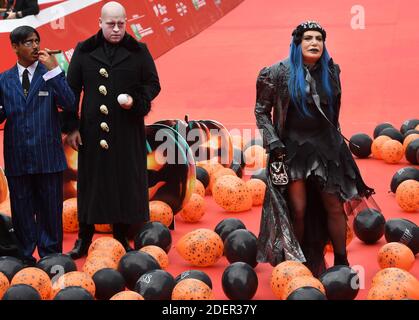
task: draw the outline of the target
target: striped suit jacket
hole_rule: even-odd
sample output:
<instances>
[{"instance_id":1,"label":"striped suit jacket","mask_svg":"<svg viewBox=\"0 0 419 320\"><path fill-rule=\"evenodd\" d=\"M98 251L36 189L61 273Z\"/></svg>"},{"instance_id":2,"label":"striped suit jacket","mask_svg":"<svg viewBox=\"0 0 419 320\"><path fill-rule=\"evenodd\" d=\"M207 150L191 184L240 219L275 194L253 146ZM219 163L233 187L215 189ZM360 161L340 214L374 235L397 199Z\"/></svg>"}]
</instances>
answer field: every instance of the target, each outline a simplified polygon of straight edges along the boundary
<instances>
[{"instance_id":1,"label":"striped suit jacket","mask_svg":"<svg viewBox=\"0 0 419 320\"><path fill-rule=\"evenodd\" d=\"M19 176L29 174L49 173L63 171L67 166L62 144L58 107L68 111L76 111L74 95L65 78L64 72L45 82L42 76L48 71L45 66L39 63L33 75L28 96L24 97L22 85L19 79L18 70L16 66L0 75L0 123L7 119L4 130L4 154L5 172L7 176Z\"/></svg>"}]
</instances>

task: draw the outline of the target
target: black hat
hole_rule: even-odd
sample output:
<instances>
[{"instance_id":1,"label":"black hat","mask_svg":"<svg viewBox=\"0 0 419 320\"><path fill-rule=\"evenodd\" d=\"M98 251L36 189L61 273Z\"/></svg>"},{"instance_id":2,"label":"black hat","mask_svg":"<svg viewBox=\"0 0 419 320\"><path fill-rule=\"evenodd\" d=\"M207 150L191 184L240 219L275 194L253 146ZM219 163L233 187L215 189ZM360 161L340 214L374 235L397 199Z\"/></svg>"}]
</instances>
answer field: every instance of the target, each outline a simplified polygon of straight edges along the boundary
<instances>
[{"instance_id":1,"label":"black hat","mask_svg":"<svg viewBox=\"0 0 419 320\"><path fill-rule=\"evenodd\" d=\"M298 45L301 43L304 32L308 31L313 30L317 31L321 33L323 37L323 41L325 41L326 37L326 32L323 28L318 22L309 20L302 23L296 27L292 33L294 44Z\"/></svg>"}]
</instances>

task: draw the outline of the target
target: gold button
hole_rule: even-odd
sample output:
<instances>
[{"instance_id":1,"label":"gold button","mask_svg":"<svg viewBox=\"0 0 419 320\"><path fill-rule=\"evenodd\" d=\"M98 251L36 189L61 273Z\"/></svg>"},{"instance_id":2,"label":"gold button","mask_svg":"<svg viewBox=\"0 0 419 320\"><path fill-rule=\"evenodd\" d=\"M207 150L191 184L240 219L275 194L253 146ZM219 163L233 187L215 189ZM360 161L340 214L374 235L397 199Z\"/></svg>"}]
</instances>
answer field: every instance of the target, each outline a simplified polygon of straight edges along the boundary
<instances>
[{"instance_id":1,"label":"gold button","mask_svg":"<svg viewBox=\"0 0 419 320\"><path fill-rule=\"evenodd\" d=\"M100 125L101 129L106 132L109 132L109 128L106 122L102 122Z\"/></svg>"},{"instance_id":2,"label":"gold button","mask_svg":"<svg viewBox=\"0 0 419 320\"><path fill-rule=\"evenodd\" d=\"M100 112L105 115L108 115L108 107L107 109L106 105L101 105L100 108Z\"/></svg>"},{"instance_id":3,"label":"gold button","mask_svg":"<svg viewBox=\"0 0 419 320\"><path fill-rule=\"evenodd\" d=\"M105 86L104 85L100 85L99 87L99 91L102 95L106 96L107 94L107 90Z\"/></svg>"},{"instance_id":4,"label":"gold button","mask_svg":"<svg viewBox=\"0 0 419 320\"><path fill-rule=\"evenodd\" d=\"M106 69L105 68L101 68L99 71L100 75L106 78L110 77L109 76L109 75Z\"/></svg>"},{"instance_id":5,"label":"gold button","mask_svg":"<svg viewBox=\"0 0 419 320\"><path fill-rule=\"evenodd\" d=\"M103 149L107 149L105 150L109 149L109 148L108 144L106 140L102 140L100 141L100 145Z\"/></svg>"}]
</instances>

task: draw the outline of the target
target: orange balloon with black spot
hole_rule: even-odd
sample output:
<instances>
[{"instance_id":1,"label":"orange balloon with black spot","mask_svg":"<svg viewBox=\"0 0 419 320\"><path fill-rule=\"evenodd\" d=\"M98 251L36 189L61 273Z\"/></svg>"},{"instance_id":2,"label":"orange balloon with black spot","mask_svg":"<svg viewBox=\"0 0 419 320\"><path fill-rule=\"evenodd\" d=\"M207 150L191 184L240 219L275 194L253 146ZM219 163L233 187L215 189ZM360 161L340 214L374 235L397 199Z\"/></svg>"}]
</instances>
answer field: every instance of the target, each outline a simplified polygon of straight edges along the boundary
<instances>
[{"instance_id":1,"label":"orange balloon with black spot","mask_svg":"<svg viewBox=\"0 0 419 320\"><path fill-rule=\"evenodd\" d=\"M270 284L272 291L278 299L284 299L285 293L289 283L293 278L300 276L312 276L311 272L305 265L300 262L294 261L285 261L278 264L272 271L270 280Z\"/></svg>"},{"instance_id":2,"label":"orange balloon with black spot","mask_svg":"<svg viewBox=\"0 0 419 320\"><path fill-rule=\"evenodd\" d=\"M412 274L405 270L398 268L391 267L387 268L381 270L373 277L371 287L380 286L390 286L394 284L400 286L406 290L408 294L409 298L417 300L419 299L419 282Z\"/></svg>"},{"instance_id":3,"label":"orange balloon with black spot","mask_svg":"<svg viewBox=\"0 0 419 320\"><path fill-rule=\"evenodd\" d=\"M77 198L69 198L63 202L63 215L62 213L63 221L63 231L69 233L73 233L78 231L79 229L77 210Z\"/></svg>"},{"instance_id":4,"label":"orange balloon with black spot","mask_svg":"<svg viewBox=\"0 0 419 320\"><path fill-rule=\"evenodd\" d=\"M410 212L416 212L419 208L419 182L413 179L409 179L404 181L400 183L396 190L396 200L398 204L403 211Z\"/></svg>"},{"instance_id":5,"label":"orange balloon with black spot","mask_svg":"<svg viewBox=\"0 0 419 320\"><path fill-rule=\"evenodd\" d=\"M264 200L266 188L266 185L262 180L258 179L251 179L246 182L246 185L251 192L252 196L252 205L254 206L258 206L262 205Z\"/></svg>"},{"instance_id":6,"label":"orange balloon with black spot","mask_svg":"<svg viewBox=\"0 0 419 320\"><path fill-rule=\"evenodd\" d=\"M199 194L200 196L204 198L205 196L205 188L201 181L200 182L197 178L195 181L195 187L193 193Z\"/></svg>"},{"instance_id":7,"label":"orange balloon with black spot","mask_svg":"<svg viewBox=\"0 0 419 320\"><path fill-rule=\"evenodd\" d=\"M148 245L141 248L140 251L146 252L147 253L154 257L159 264L162 269L166 270L169 264L169 258L166 252L161 248L157 246L152 245Z\"/></svg>"},{"instance_id":8,"label":"orange balloon with black spot","mask_svg":"<svg viewBox=\"0 0 419 320\"><path fill-rule=\"evenodd\" d=\"M371 287L368 293L367 300L393 300L410 299L414 299L414 300L418 299L419 292L419 288L412 288L411 284L407 283L400 283L391 281L385 281Z\"/></svg>"},{"instance_id":9,"label":"orange balloon with black spot","mask_svg":"<svg viewBox=\"0 0 419 320\"><path fill-rule=\"evenodd\" d=\"M205 213L206 207L204 198L197 194L192 194L191 198L181 211L179 213L181 217L184 221L193 223L201 220Z\"/></svg>"},{"instance_id":10,"label":"orange balloon with black spot","mask_svg":"<svg viewBox=\"0 0 419 320\"><path fill-rule=\"evenodd\" d=\"M309 286L309 287L313 287L319 290L324 294L326 294L325 289L322 283L316 278L312 276L299 276L295 278L294 278L288 283L287 287L284 291L283 299L285 300L292 292L299 288Z\"/></svg>"},{"instance_id":11,"label":"orange balloon with black spot","mask_svg":"<svg viewBox=\"0 0 419 320\"><path fill-rule=\"evenodd\" d=\"M92 251L88 254L88 255L86 259L86 263L89 259L96 258L94 259L110 258L117 266L118 262L119 264L120 256L113 255L112 251L107 251L103 249L97 249Z\"/></svg>"},{"instance_id":12,"label":"orange balloon with black spot","mask_svg":"<svg viewBox=\"0 0 419 320\"><path fill-rule=\"evenodd\" d=\"M51 298L51 293L52 289L51 282L49 275L44 271L40 269L33 267L28 267L21 270L15 274L11 281L10 285L22 284L26 284L32 287L38 291L40 295L43 300L47 300Z\"/></svg>"},{"instance_id":13,"label":"orange balloon with black spot","mask_svg":"<svg viewBox=\"0 0 419 320\"><path fill-rule=\"evenodd\" d=\"M4 294L7 290L9 287L9 281L7 277L1 272L0 273L0 300L1 300Z\"/></svg>"},{"instance_id":14,"label":"orange balloon with black spot","mask_svg":"<svg viewBox=\"0 0 419 320\"><path fill-rule=\"evenodd\" d=\"M213 198L216 203L225 210L229 212L240 212L250 210L252 206L253 201L251 192L244 181L239 178L235 176L231 176L227 175L218 178L213 188Z\"/></svg>"},{"instance_id":15,"label":"orange balloon with black spot","mask_svg":"<svg viewBox=\"0 0 419 320\"><path fill-rule=\"evenodd\" d=\"M381 152L382 145L387 141L392 139L390 137L386 136L382 135L384 136L379 136L373 140L371 147L371 152L374 158L377 159L382 159Z\"/></svg>"},{"instance_id":16,"label":"orange balloon with black spot","mask_svg":"<svg viewBox=\"0 0 419 320\"><path fill-rule=\"evenodd\" d=\"M112 258L104 256L105 257L93 257L87 258L82 268L82 271L89 275L91 278L98 271L106 268L117 269L117 263L115 263L112 259Z\"/></svg>"},{"instance_id":17,"label":"orange balloon with black spot","mask_svg":"<svg viewBox=\"0 0 419 320\"><path fill-rule=\"evenodd\" d=\"M381 247L378 253L378 262L381 269L392 267L400 268L409 271L413 265L415 261L415 257L411 249L405 245L401 243L397 242L390 242Z\"/></svg>"},{"instance_id":18,"label":"orange balloon with black spot","mask_svg":"<svg viewBox=\"0 0 419 320\"><path fill-rule=\"evenodd\" d=\"M186 234L180 238L176 245L176 248L181 257L193 265L203 267L213 265L222 257L224 248L223 242L219 235L212 230L208 229L197 229Z\"/></svg>"},{"instance_id":19,"label":"orange balloon with black spot","mask_svg":"<svg viewBox=\"0 0 419 320\"><path fill-rule=\"evenodd\" d=\"M85 289L93 296L95 296L95 284L91 276L84 272L76 271L72 271L64 274L55 281L52 286L52 298L61 290L67 287L72 286L79 286Z\"/></svg>"},{"instance_id":20,"label":"orange balloon with black spot","mask_svg":"<svg viewBox=\"0 0 419 320\"><path fill-rule=\"evenodd\" d=\"M143 296L138 293L134 291L124 291L120 292L111 297L110 300L144 300Z\"/></svg>"},{"instance_id":21,"label":"orange balloon with black spot","mask_svg":"<svg viewBox=\"0 0 419 320\"><path fill-rule=\"evenodd\" d=\"M96 250L109 252L108 253L108 255L112 257L115 261L119 261L119 260L126 252L125 248L122 245L119 241L111 237L100 237L95 240L90 246L88 252L90 256L91 252Z\"/></svg>"},{"instance_id":22,"label":"orange balloon with black spot","mask_svg":"<svg viewBox=\"0 0 419 320\"><path fill-rule=\"evenodd\" d=\"M213 293L210 287L202 281L197 279L187 278L177 283L172 292L172 300L213 300L214 298Z\"/></svg>"},{"instance_id":23,"label":"orange balloon with black spot","mask_svg":"<svg viewBox=\"0 0 419 320\"><path fill-rule=\"evenodd\" d=\"M228 175L233 176L237 176L235 172L232 169L223 167L218 170L215 171L210 177L209 186L208 186L212 193L212 189L215 183L219 177Z\"/></svg>"},{"instance_id":24,"label":"orange balloon with black spot","mask_svg":"<svg viewBox=\"0 0 419 320\"><path fill-rule=\"evenodd\" d=\"M403 150L403 146L399 141L390 139L392 140L385 141L382 146L381 149L381 156L383 160L387 163L392 164L398 163L402 158L404 154Z\"/></svg>"},{"instance_id":25,"label":"orange balloon with black spot","mask_svg":"<svg viewBox=\"0 0 419 320\"><path fill-rule=\"evenodd\" d=\"M159 222L163 224L168 227L172 224L173 218L173 212L170 206L164 202L159 200L149 201L150 217L150 221L155 222Z\"/></svg>"}]
</instances>

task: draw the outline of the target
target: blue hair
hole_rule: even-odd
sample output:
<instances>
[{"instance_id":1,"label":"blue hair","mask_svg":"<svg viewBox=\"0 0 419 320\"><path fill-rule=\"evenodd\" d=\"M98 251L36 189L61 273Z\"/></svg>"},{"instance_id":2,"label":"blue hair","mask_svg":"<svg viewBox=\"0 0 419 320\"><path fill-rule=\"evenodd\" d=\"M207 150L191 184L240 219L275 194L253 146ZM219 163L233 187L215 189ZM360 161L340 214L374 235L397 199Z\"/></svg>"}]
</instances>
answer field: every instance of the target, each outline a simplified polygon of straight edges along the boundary
<instances>
[{"instance_id":1,"label":"blue hair","mask_svg":"<svg viewBox=\"0 0 419 320\"><path fill-rule=\"evenodd\" d=\"M296 45L292 40L290 51L290 77L288 81L288 86L291 97L299 112L306 116L313 116L307 106L306 80L305 82L303 57L302 53L301 44ZM323 53L319 61L321 70L321 85L327 96L329 110L333 113L334 100L331 85L328 65L330 60L330 58L325 43L324 46Z\"/></svg>"}]
</instances>

